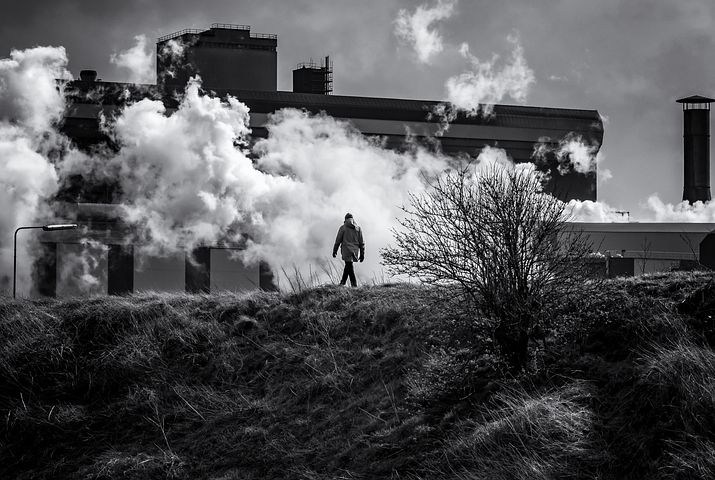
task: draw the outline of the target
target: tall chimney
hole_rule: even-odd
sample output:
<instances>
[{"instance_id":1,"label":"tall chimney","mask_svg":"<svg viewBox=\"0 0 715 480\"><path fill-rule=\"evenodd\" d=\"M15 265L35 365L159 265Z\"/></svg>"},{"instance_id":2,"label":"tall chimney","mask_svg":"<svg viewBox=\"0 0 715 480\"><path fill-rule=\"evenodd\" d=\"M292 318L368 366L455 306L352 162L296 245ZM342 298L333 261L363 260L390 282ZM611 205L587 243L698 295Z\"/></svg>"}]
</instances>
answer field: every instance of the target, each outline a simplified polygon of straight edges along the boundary
<instances>
[{"instance_id":1,"label":"tall chimney","mask_svg":"<svg viewBox=\"0 0 715 480\"><path fill-rule=\"evenodd\" d=\"M683 105L684 121L684 178L683 201L687 200L691 204L697 201L705 202L711 200L710 183L710 135L709 131L710 115L710 105L715 99L697 95L676 100Z\"/></svg>"}]
</instances>

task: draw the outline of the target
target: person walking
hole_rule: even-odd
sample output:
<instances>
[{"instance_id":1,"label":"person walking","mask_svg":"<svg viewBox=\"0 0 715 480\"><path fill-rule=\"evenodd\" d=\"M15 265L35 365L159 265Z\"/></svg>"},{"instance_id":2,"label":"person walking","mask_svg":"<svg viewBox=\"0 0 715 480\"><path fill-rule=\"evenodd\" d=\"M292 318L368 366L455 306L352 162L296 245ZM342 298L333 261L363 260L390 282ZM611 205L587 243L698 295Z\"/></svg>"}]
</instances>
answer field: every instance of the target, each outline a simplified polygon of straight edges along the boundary
<instances>
[{"instance_id":1,"label":"person walking","mask_svg":"<svg viewBox=\"0 0 715 480\"><path fill-rule=\"evenodd\" d=\"M352 287L356 287L357 283L353 265L354 261L364 262L364 243L362 229L356 225L352 213L347 213L344 220L344 224L340 226L338 231L333 249L333 259L337 256L338 247L340 246L342 259L345 263L343 274L340 284L345 285L348 277Z\"/></svg>"}]
</instances>

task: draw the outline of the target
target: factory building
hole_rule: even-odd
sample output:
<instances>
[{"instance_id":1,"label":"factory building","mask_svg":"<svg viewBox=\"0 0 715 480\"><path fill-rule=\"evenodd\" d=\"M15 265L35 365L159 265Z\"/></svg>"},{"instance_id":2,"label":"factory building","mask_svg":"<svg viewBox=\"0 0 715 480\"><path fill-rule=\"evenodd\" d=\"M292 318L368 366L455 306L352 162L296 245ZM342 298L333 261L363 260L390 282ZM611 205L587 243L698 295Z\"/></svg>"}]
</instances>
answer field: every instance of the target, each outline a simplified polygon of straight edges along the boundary
<instances>
[{"instance_id":1,"label":"factory building","mask_svg":"<svg viewBox=\"0 0 715 480\"><path fill-rule=\"evenodd\" d=\"M249 26L215 23L208 30L186 29L159 38L156 45L157 59L157 82L167 89L182 91L191 76L200 75L204 86L209 89L227 89L234 88L263 91L277 91L277 34L252 33Z\"/></svg>"},{"instance_id":2,"label":"factory building","mask_svg":"<svg viewBox=\"0 0 715 480\"><path fill-rule=\"evenodd\" d=\"M293 75L293 91L277 91L277 35L252 33L249 26L214 24L207 30L184 30L159 38L157 44L157 85L137 85L98 81L96 72L86 70L67 88L69 103L61 130L80 148L87 150L102 143L113 145L100 127L100 115L108 116L128 103L147 97L163 100L169 114L177 107L176 92L182 91L191 75L200 75L205 89L221 97L232 95L251 108L250 124L253 138L266 137L268 115L284 108L302 109L316 114L321 112L349 123L365 135L381 137L388 149L406 149L405 137L409 133L413 140L451 155L467 155L474 157L487 145L502 148L517 162L533 162L535 144L545 144L552 152L538 162L537 168L553 173L546 190L563 200L597 200L596 172L557 174L558 162L553 152L564 138L579 137L597 153L603 139L603 124L597 111L526 106L495 105L493 115L485 117L458 113L445 132L435 112L441 102L422 100L332 95L333 66L328 57L319 64L299 64ZM227 247L205 246L176 257L138 258L134 246L125 244L126 228L116 210L116 185L89 183L79 176L63 187L57 198L69 216L88 228L89 236L104 246L99 253L96 275L101 281L90 293L121 294L145 290L166 290L196 292L275 287L266 265L245 266L231 252L242 248L238 245ZM72 283L67 259L82 254L81 236L75 230L42 236L45 252L35 271L36 290L48 296L88 293Z\"/></svg>"},{"instance_id":3,"label":"factory building","mask_svg":"<svg viewBox=\"0 0 715 480\"><path fill-rule=\"evenodd\" d=\"M604 254L601 263L600 273L609 277L641 275L648 273L676 270L703 269L715 269L715 223L649 223L629 222L625 223L574 223L575 228L580 229L591 243L594 250ZM690 203L710 201L710 104L715 100L704 96L695 95L677 100L683 109L683 193L682 200Z\"/></svg>"},{"instance_id":4,"label":"factory building","mask_svg":"<svg viewBox=\"0 0 715 480\"><path fill-rule=\"evenodd\" d=\"M596 223L574 222L572 225L575 230L580 231L591 244L594 251L601 254L592 260L594 265L599 265L594 271L600 276L616 277L621 276L635 276L657 272L703 268L715 269L715 224L709 223L642 223L638 222L620 223Z\"/></svg>"}]
</instances>

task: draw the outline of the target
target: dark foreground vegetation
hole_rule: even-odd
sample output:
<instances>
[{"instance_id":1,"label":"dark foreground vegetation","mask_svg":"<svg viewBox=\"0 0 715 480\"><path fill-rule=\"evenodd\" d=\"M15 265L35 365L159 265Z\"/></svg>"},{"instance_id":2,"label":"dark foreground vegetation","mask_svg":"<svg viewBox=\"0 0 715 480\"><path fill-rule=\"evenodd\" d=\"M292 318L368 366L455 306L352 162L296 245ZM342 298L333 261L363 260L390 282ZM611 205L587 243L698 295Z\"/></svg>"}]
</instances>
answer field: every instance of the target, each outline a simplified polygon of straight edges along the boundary
<instances>
[{"instance_id":1,"label":"dark foreground vegetation","mask_svg":"<svg viewBox=\"0 0 715 480\"><path fill-rule=\"evenodd\" d=\"M5 479L329 479L343 478L506 479L610 478L715 479L715 297L710 274L680 273L606 282L600 292L565 302L544 325L542 338L530 342L529 368L517 375L509 374L492 347L492 339L477 332L475 318L468 318L431 288L406 285L388 285L355 289L323 287L292 294L255 293L248 295L152 295L60 301L0 301L0 478Z\"/></svg>"}]
</instances>

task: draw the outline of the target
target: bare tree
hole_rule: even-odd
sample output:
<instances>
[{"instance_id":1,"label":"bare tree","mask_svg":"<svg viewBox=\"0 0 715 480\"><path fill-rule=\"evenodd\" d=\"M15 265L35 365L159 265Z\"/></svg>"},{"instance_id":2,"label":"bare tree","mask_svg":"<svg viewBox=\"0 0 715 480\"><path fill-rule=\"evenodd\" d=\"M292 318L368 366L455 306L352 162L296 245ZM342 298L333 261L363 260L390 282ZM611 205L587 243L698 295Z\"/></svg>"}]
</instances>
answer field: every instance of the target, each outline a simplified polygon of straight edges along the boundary
<instances>
[{"instance_id":1,"label":"bare tree","mask_svg":"<svg viewBox=\"0 0 715 480\"><path fill-rule=\"evenodd\" d=\"M642 250L639 256L642 261L641 268L641 275L645 274L647 270L647 263L649 259L652 243L646 235L643 240L642 245L641 243Z\"/></svg>"},{"instance_id":2,"label":"bare tree","mask_svg":"<svg viewBox=\"0 0 715 480\"><path fill-rule=\"evenodd\" d=\"M382 250L383 261L392 274L406 274L436 285L456 285L469 304L491 319L494 338L505 358L515 370L522 368L528 360L528 339L539 327L544 314L563 297L583 288L586 269L584 257L591 251L581 232L574 230L567 221L570 217L565 204L543 191L540 179L528 168L495 166L483 168L478 174L472 166L447 173L432 182L427 193L410 196L410 207L402 207L406 217L400 221L401 228L393 230L395 246Z\"/></svg>"}]
</instances>

